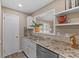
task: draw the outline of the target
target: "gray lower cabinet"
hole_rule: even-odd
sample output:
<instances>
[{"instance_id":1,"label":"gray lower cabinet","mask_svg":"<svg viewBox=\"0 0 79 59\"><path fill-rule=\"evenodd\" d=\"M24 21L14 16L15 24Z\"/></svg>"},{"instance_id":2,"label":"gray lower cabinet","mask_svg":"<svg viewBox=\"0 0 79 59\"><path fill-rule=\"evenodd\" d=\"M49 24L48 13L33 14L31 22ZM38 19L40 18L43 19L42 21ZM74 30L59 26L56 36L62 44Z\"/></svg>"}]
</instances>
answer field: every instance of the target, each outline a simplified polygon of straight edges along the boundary
<instances>
[{"instance_id":1,"label":"gray lower cabinet","mask_svg":"<svg viewBox=\"0 0 79 59\"><path fill-rule=\"evenodd\" d=\"M48 50L48 49L45 48L39 45L37 45L37 58L59 58L59 54L53 52Z\"/></svg>"}]
</instances>

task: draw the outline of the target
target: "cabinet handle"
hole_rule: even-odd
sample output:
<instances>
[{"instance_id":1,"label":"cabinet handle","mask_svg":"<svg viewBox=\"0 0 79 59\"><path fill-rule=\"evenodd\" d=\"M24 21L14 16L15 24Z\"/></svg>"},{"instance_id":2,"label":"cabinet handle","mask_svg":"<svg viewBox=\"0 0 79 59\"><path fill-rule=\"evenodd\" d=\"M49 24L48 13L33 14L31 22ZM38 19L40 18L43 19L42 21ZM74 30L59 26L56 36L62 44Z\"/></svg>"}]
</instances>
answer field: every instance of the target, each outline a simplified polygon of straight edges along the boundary
<instances>
[{"instance_id":1,"label":"cabinet handle","mask_svg":"<svg viewBox=\"0 0 79 59\"><path fill-rule=\"evenodd\" d=\"M46 52L41 50L41 52L48 53Z\"/></svg>"}]
</instances>

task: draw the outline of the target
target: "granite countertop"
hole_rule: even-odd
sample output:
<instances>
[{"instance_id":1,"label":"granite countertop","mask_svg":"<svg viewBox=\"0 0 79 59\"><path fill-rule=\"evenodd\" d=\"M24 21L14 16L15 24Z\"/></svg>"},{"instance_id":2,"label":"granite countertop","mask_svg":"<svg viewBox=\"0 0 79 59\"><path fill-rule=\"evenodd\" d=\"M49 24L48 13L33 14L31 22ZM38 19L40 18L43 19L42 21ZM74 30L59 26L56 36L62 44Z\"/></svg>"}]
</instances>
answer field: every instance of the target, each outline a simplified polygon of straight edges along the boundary
<instances>
[{"instance_id":1,"label":"granite countertop","mask_svg":"<svg viewBox=\"0 0 79 59\"><path fill-rule=\"evenodd\" d=\"M79 58L79 45L78 48L75 49L70 47L70 44L62 41L60 41L53 39L52 40L48 39L36 39L32 38L34 39L30 39L31 41L44 47L52 51L57 53L57 54L61 55L66 58Z\"/></svg>"}]
</instances>

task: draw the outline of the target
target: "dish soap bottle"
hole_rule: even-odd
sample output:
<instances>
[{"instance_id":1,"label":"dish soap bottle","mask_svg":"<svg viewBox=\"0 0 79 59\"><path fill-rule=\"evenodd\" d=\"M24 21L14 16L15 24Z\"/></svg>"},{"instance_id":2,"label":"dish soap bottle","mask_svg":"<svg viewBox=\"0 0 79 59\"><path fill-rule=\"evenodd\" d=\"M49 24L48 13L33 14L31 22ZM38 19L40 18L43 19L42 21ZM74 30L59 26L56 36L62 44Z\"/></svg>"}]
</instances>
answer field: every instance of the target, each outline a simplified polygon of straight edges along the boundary
<instances>
[{"instance_id":1,"label":"dish soap bottle","mask_svg":"<svg viewBox=\"0 0 79 59\"><path fill-rule=\"evenodd\" d=\"M71 46L73 48L77 48L76 38L76 34L72 34L74 35L70 36Z\"/></svg>"}]
</instances>

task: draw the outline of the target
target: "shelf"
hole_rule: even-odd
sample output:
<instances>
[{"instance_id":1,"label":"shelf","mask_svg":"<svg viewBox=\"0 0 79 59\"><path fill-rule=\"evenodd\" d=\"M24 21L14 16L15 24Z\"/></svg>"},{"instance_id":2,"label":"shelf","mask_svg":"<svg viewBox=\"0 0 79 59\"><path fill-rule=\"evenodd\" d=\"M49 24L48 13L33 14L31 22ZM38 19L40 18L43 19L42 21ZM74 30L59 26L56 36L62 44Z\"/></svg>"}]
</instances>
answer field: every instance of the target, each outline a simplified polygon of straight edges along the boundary
<instances>
[{"instance_id":1,"label":"shelf","mask_svg":"<svg viewBox=\"0 0 79 59\"><path fill-rule=\"evenodd\" d=\"M70 13L79 12L79 6L77 7L75 7L64 11L56 13L56 14L54 15L59 16L65 15Z\"/></svg>"},{"instance_id":2,"label":"shelf","mask_svg":"<svg viewBox=\"0 0 79 59\"><path fill-rule=\"evenodd\" d=\"M56 24L56 26L72 26L79 25L79 23L69 23L65 24Z\"/></svg>"}]
</instances>

